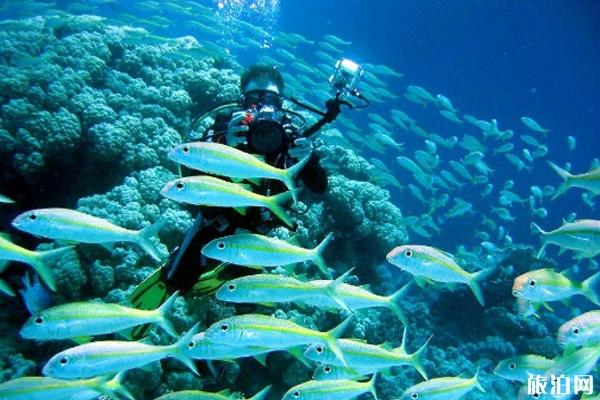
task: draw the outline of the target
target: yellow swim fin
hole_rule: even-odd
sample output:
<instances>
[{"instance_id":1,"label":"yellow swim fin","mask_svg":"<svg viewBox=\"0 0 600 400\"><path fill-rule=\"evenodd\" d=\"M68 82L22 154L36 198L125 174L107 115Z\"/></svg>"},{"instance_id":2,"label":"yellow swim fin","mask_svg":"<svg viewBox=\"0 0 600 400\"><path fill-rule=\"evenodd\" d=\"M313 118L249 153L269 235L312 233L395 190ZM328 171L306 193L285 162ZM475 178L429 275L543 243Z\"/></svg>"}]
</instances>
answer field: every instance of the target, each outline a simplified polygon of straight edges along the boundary
<instances>
[{"instance_id":1,"label":"yellow swim fin","mask_svg":"<svg viewBox=\"0 0 600 400\"><path fill-rule=\"evenodd\" d=\"M163 266L157 269L136 287L129 297L130 302L134 308L145 310L152 310L157 308L165 301L168 296L167 288L162 276L163 270ZM136 340L146 336L147 332L151 328L152 324L142 325L120 332L123 336L132 340Z\"/></svg>"},{"instance_id":2,"label":"yellow swim fin","mask_svg":"<svg viewBox=\"0 0 600 400\"><path fill-rule=\"evenodd\" d=\"M214 294L222 285L225 282L240 277L256 274L262 272L262 268L258 267L248 267L225 263L220 263L214 268L201 275L191 291L192 296L201 296Z\"/></svg>"}]
</instances>

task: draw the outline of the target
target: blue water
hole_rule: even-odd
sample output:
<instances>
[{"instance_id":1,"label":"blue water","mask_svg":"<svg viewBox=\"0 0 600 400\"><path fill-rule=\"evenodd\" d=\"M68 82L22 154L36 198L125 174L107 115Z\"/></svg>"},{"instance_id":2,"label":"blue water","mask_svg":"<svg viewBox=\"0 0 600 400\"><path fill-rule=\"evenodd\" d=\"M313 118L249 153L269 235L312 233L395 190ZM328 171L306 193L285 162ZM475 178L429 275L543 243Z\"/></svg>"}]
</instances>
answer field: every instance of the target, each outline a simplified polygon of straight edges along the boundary
<instances>
[{"instance_id":1,"label":"blue water","mask_svg":"<svg viewBox=\"0 0 600 400\"><path fill-rule=\"evenodd\" d=\"M434 92L447 95L461 111L488 120L496 117L501 129L515 129L516 148L524 147L516 137L520 134L532 134L519 121L520 116L531 116L551 129L548 141L550 151L547 158L559 163L570 162L574 171L588 171L590 160L599 156L600 140L597 128L600 110L596 105L600 86L600 24L600 4L593 2L528 1L524 2L490 1L464 1L456 2L434 1L349 1L305 2L292 0L281 5L281 28L316 38L328 33L333 33L354 43L346 54L360 62L383 63L405 74L404 79L393 86L402 91L406 85L415 84ZM488 164L496 171L492 180L497 188L507 179L515 180L515 192L528 194L530 185L557 184L557 176L541 161L536 161L533 174L517 174L515 168L501 154ZM388 105L405 110L420 121L427 119L427 124L435 133L458 135L468 132L477 137L477 130L469 126L461 128L402 98L397 103ZM554 202L543 225L558 226L569 211L589 216L598 215L581 203L578 193L570 193ZM453 246L469 239L458 226L448 226L446 230L453 233L438 239L438 245ZM529 236L528 222L521 220L519 226L509 228L515 240L535 243L536 239ZM568 152L566 141L568 135L576 136L578 145L574 152ZM488 202L479 201L476 207L488 207ZM490 196L495 202L498 196Z\"/></svg>"}]
</instances>

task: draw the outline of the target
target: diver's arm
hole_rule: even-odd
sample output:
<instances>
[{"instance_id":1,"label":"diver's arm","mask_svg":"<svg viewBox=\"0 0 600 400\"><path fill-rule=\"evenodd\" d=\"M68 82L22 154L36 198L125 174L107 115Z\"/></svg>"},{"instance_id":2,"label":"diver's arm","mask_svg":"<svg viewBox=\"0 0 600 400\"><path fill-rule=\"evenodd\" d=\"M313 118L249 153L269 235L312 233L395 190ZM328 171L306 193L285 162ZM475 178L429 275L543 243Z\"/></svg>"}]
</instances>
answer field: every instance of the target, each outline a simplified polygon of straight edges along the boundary
<instances>
[{"instance_id":1,"label":"diver's arm","mask_svg":"<svg viewBox=\"0 0 600 400\"><path fill-rule=\"evenodd\" d=\"M222 112L217 114L213 123L210 127L205 130L204 134L200 140L203 141L214 142L226 144L226 138L232 117L232 113Z\"/></svg>"}]
</instances>

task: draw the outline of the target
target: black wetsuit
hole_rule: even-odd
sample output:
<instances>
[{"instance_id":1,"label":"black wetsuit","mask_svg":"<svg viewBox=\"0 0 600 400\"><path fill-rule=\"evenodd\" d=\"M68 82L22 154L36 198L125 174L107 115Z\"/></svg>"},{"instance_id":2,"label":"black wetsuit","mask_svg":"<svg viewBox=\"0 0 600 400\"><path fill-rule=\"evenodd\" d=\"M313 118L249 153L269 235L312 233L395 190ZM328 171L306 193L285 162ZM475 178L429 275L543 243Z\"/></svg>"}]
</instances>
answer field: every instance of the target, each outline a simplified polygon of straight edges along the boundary
<instances>
[{"instance_id":1,"label":"black wetsuit","mask_svg":"<svg viewBox=\"0 0 600 400\"><path fill-rule=\"evenodd\" d=\"M212 207L201 207L194 225L188 232L181 246L172 253L167 263L163 268L163 279L170 291L179 290L185 293L192 289L201 275L215 268L219 263L214 260L206 259L201 253L201 248L210 241L216 238L234 234L236 230L241 229L257 233L262 233L267 230L281 225L280 221L272 216L268 210L260 207L248 207L244 216L232 208ZM305 187L315 193L322 193L327 189L328 180L325 171L319 162L319 157L313 152L311 158L300 173L299 177L303 182ZM294 133L289 137L285 138L280 148L273 152L264 155L266 163L279 168L287 168L295 163L287 151L293 146ZM226 144L226 134L231 114L221 114L216 117L214 125L206 133L211 141ZM253 191L266 195L272 195L286 191L286 187L279 181L263 179L260 185ZM228 265L221 275L220 279L232 279L236 277L252 274L258 272L254 269L233 265ZM252 153L260 154L260 152L245 145L239 145L238 149Z\"/></svg>"}]
</instances>

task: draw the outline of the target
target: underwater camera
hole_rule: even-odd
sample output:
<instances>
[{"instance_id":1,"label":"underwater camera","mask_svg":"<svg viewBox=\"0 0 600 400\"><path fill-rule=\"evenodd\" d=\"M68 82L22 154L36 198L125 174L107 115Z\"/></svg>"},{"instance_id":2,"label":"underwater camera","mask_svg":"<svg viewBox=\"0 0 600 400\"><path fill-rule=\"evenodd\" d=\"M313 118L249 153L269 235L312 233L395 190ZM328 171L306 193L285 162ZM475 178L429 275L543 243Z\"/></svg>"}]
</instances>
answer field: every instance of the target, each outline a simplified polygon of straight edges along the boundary
<instances>
[{"instance_id":1,"label":"underwater camera","mask_svg":"<svg viewBox=\"0 0 600 400\"><path fill-rule=\"evenodd\" d=\"M263 154L273 153L279 150L282 146L286 137L284 126L287 120L286 116L281 110L281 99L278 94L270 92L250 92L245 96L244 103L246 107L246 117L241 123L247 125L249 129L246 135L247 142L250 148L258 153Z\"/></svg>"},{"instance_id":2,"label":"underwater camera","mask_svg":"<svg viewBox=\"0 0 600 400\"><path fill-rule=\"evenodd\" d=\"M337 61L335 65L335 70L329 79L330 85L339 92L342 92L352 94L356 93L360 79L363 74L363 70L361 66L353 61L345 58Z\"/></svg>"}]
</instances>

